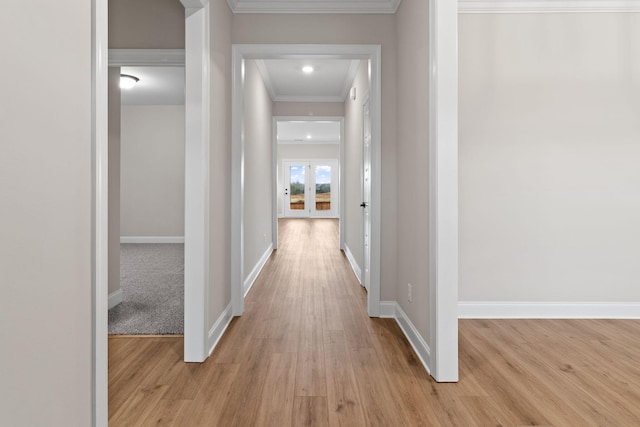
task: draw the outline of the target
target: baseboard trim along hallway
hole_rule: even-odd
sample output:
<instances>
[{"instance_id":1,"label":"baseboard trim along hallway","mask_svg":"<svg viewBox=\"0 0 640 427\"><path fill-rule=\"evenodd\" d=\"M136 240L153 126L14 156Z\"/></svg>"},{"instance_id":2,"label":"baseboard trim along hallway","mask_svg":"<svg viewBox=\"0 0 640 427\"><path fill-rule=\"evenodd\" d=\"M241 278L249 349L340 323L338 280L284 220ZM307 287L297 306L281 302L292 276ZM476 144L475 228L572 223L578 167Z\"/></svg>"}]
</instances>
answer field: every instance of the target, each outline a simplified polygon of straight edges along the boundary
<instances>
[{"instance_id":1,"label":"baseboard trim along hallway","mask_svg":"<svg viewBox=\"0 0 640 427\"><path fill-rule=\"evenodd\" d=\"M271 255L273 251L273 243L271 243L267 249L263 254L254 267L248 276L243 283L244 297L246 296L254 284L260 273Z\"/></svg>"},{"instance_id":2,"label":"baseboard trim along hallway","mask_svg":"<svg viewBox=\"0 0 640 427\"><path fill-rule=\"evenodd\" d=\"M427 372L431 373L430 364L430 349L428 345L409 318L396 301L380 301L380 317L385 318L391 318L395 319L399 326L420 360Z\"/></svg>"},{"instance_id":3,"label":"baseboard trim along hallway","mask_svg":"<svg viewBox=\"0 0 640 427\"><path fill-rule=\"evenodd\" d=\"M220 341L229 325L233 317L231 313L232 313L232 306L233 305L229 304L222 313L217 320L210 330L208 334L207 344L208 352L207 354L210 356Z\"/></svg>"},{"instance_id":4,"label":"baseboard trim along hallway","mask_svg":"<svg viewBox=\"0 0 640 427\"><path fill-rule=\"evenodd\" d=\"M362 284L361 273L361 269L355 259L351 251L346 243L345 242L345 247L344 252L360 284Z\"/></svg>"}]
</instances>

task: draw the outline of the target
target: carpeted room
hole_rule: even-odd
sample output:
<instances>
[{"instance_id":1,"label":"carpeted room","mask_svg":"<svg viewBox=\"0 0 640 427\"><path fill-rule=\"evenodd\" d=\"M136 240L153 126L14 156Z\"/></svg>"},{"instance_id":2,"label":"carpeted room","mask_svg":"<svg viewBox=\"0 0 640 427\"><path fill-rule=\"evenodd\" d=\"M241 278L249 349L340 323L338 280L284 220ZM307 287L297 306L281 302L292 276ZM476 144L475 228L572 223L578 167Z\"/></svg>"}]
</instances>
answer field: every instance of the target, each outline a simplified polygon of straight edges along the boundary
<instances>
[{"instance_id":1,"label":"carpeted room","mask_svg":"<svg viewBox=\"0 0 640 427\"><path fill-rule=\"evenodd\" d=\"M110 67L110 121L113 127L110 131L110 146L119 148L110 154L110 173L119 180L110 181L110 227L116 231L110 238L109 334L163 335L168 334L182 334L184 330L184 102L184 67ZM121 74L133 75L139 79L132 89L120 89L117 82Z\"/></svg>"}]
</instances>

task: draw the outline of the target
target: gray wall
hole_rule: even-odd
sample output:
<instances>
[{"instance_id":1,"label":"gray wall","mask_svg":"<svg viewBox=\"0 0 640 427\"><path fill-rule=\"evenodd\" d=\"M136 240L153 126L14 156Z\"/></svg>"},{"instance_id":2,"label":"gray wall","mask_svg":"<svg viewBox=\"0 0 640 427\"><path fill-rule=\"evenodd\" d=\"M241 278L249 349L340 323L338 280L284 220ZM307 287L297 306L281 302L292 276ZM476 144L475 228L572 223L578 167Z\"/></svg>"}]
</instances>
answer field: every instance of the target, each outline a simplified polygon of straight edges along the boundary
<instances>
[{"instance_id":1,"label":"gray wall","mask_svg":"<svg viewBox=\"0 0 640 427\"><path fill-rule=\"evenodd\" d=\"M83 0L25 2L7 0L0 2L0 29L4 67L0 68L1 91L0 102L0 232L0 263L2 296L0 301L0 426L85 427L91 425L92 289L92 249L91 92L91 3Z\"/></svg>"},{"instance_id":2,"label":"gray wall","mask_svg":"<svg viewBox=\"0 0 640 427\"><path fill-rule=\"evenodd\" d=\"M369 90L368 61L361 61L351 86L356 88L357 99L353 100L349 96L344 103L345 116L344 125L344 157L343 161L344 167L343 174L345 182L345 206L342 207L344 215L345 244L351 253L359 268L363 269L363 243L364 239L363 228L363 213L360 204L363 200L363 182L362 178L363 164L363 102Z\"/></svg>"},{"instance_id":3,"label":"gray wall","mask_svg":"<svg viewBox=\"0 0 640 427\"><path fill-rule=\"evenodd\" d=\"M273 202L272 175L272 133L273 129L272 120L273 103L270 98L254 60L247 60L245 64L244 121L244 134L245 145L244 172L244 280L248 277L267 249L273 241L272 230L272 206Z\"/></svg>"},{"instance_id":4,"label":"gray wall","mask_svg":"<svg viewBox=\"0 0 640 427\"><path fill-rule=\"evenodd\" d=\"M396 256L397 268L397 301L412 321L424 339L429 343L429 156L429 130L428 126L429 108L428 78L429 60L428 45L429 41L428 26L424 24L428 18L428 2L421 0L403 0L397 13L398 45L398 103L397 116L398 120L397 135L397 227L398 249ZM412 303L408 302L408 283L412 284L413 290Z\"/></svg>"},{"instance_id":5,"label":"gray wall","mask_svg":"<svg viewBox=\"0 0 640 427\"><path fill-rule=\"evenodd\" d=\"M142 106L124 105L122 109L121 132L121 185L120 236L184 236L185 136L185 110L183 105Z\"/></svg>"},{"instance_id":6,"label":"gray wall","mask_svg":"<svg viewBox=\"0 0 640 427\"><path fill-rule=\"evenodd\" d=\"M640 14L593 14L460 15L460 299L464 301L617 301L624 302L639 301L640 206L638 195L640 181Z\"/></svg>"},{"instance_id":7,"label":"gray wall","mask_svg":"<svg viewBox=\"0 0 640 427\"><path fill-rule=\"evenodd\" d=\"M108 293L112 294L120 289L120 169L121 141L121 94L119 85L120 79L120 67L109 67L108 72L108 183L109 192L108 197Z\"/></svg>"},{"instance_id":8,"label":"gray wall","mask_svg":"<svg viewBox=\"0 0 640 427\"><path fill-rule=\"evenodd\" d=\"M179 0L109 0L109 42L109 48L126 49L184 49L185 31L185 9Z\"/></svg>"}]
</instances>

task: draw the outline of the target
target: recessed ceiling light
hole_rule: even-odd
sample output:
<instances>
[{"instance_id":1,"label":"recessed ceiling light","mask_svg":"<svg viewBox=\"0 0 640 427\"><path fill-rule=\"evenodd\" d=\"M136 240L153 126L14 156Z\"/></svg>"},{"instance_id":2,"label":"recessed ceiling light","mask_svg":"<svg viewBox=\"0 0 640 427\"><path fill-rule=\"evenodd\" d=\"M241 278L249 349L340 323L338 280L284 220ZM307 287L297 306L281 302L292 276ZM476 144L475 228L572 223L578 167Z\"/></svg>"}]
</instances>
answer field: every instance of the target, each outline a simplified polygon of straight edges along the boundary
<instances>
[{"instance_id":1,"label":"recessed ceiling light","mask_svg":"<svg viewBox=\"0 0 640 427\"><path fill-rule=\"evenodd\" d=\"M307 74L309 74L313 72L314 71L314 67L310 65L305 65L307 66L303 66L302 71Z\"/></svg>"},{"instance_id":2,"label":"recessed ceiling light","mask_svg":"<svg viewBox=\"0 0 640 427\"><path fill-rule=\"evenodd\" d=\"M312 137L312 135L311 134L307 134L306 138L309 139L313 138Z\"/></svg>"},{"instance_id":3,"label":"recessed ceiling light","mask_svg":"<svg viewBox=\"0 0 640 427\"><path fill-rule=\"evenodd\" d=\"M120 88L125 89L130 89L134 87L139 80L140 79L136 77L131 75L121 74L120 79Z\"/></svg>"}]
</instances>

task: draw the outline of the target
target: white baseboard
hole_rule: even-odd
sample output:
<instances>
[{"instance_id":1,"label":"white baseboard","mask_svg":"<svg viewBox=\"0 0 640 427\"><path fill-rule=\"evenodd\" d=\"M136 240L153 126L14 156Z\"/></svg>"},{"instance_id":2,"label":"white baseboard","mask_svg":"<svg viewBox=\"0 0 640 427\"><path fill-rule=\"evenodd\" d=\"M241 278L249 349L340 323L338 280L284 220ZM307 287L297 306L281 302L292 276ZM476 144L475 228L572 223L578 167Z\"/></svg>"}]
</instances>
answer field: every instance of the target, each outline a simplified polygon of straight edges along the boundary
<instances>
[{"instance_id":1,"label":"white baseboard","mask_svg":"<svg viewBox=\"0 0 640 427\"><path fill-rule=\"evenodd\" d=\"M222 313L217 320L210 330L208 334L207 344L208 350L208 355L210 356L214 350L226 330L232 319L232 306L233 305L229 304Z\"/></svg>"},{"instance_id":2,"label":"white baseboard","mask_svg":"<svg viewBox=\"0 0 640 427\"><path fill-rule=\"evenodd\" d=\"M409 318L396 301L380 301L380 317L389 318L394 318L398 324L426 370L429 374L431 371L429 365L431 360L430 353L430 349L428 345Z\"/></svg>"},{"instance_id":3,"label":"white baseboard","mask_svg":"<svg viewBox=\"0 0 640 427\"><path fill-rule=\"evenodd\" d=\"M379 317L384 318L396 318L396 310L397 302L393 301L380 301L379 306L380 306L379 313Z\"/></svg>"},{"instance_id":4,"label":"white baseboard","mask_svg":"<svg viewBox=\"0 0 640 427\"><path fill-rule=\"evenodd\" d=\"M506 319L528 318L572 319L640 319L640 302L628 303L582 302L508 302L474 301L463 301L458 303L459 318L483 318Z\"/></svg>"},{"instance_id":5,"label":"white baseboard","mask_svg":"<svg viewBox=\"0 0 640 427\"><path fill-rule=\"evenodd\" d=\"M123 300L123 293L121 288L117 290L108 295L108 309L110 309L116 306L122 302Z\"/></svg>"},{"instance_id":6,"label":"white baseboard","mask_svg":"<svg viewBox=\"0 0 640 427\"><path fill-rule=\"evenodd\" d=\"M361 271L361 269L357 263L354 257L347 244L345 243L344 247L344 251L355 274L360 284L362 284Z\"/></svg>"},{"instance_id":7,"label":"white baseboard","mask_svg":"<svg viewBox=\"0 0 640 427\"><path fill-rule=\"evenodd\" d=\"M591 12L606 13L611 13L615 12L624 13L631 13L640 11L640 1L636 0L520 0L458 0L458 13L587 13Z\"/></svg>"},{"instance_id":8,"label":"white baseboard","mask_svg":"<svg viewBox=\"0 0 640 427\"><path fill-rule=\"evenodd\" d=\"M184 243L184 236L120 236L120 243L137 243L148 244L171 243Z\"/></svg>"},{"instance_id":9,"label":"white baseboard","mask_svg":"<svg viewBox=\"0 0 640 427\"><path fill-rule=\"evenodd\" d=\"M266 263L270 256L273 251L273 242L267 249L252 270L249 275L244 282L244 298L246 296L253 285L259 274Z\"/></svg>"}]
</instances>

